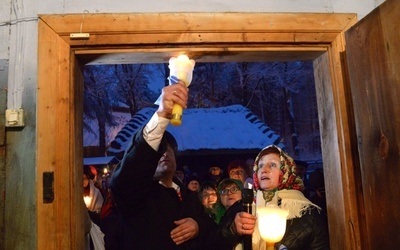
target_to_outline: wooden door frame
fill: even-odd
[[[330,236],[332,249],[360,249],[361,232],[357,198],[358,190],[355,181],[354,153],[351,146],[356,144],[351,105],[343,56],[345,48],[344,32],[357,22],[356,14],[243,13],[131,13],[129,14],[89,14],[43,15],[39,17],[37,115],[37,235],[38,249],[83,249],[83,214],[76,211],[82,211],[82,120],[83,109],[82,94],[82,66],[87,63],[127,63],[137,61],[167,62],[171,56],[184,52],[197,61],[213,61],[244,60],[239,58],[245,57],[249,60],[259,60],[260,55],[268,60],[314,60],[323,158],[327,191]],[[46,172],[54,173],[54,201],[45,203],[43,193],[43,174]],[[90,33],[90,39],[70,39],[70,33]]]

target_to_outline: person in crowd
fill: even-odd
[[[197,174],[193,174],[188,178],[187,183],[187,188],[192,191],[197,192],[198,192],[198,191],[200,187],[200,180]]]
[[[212,182],[208,181],[206,181],[201,184],[199,189],[198,191],[199,197],[202,203],[205,208],[212,209],[212,205],[216,203],[217,201],[218,196],[217,195],[217,190],[215,186]]]
[[[323,170],[321,169],[315,169],[314,171],[310,173],[309,177],[310,189],[310,201],[322,208],[322,210],[325,214],[327,211],[326,200],[325,191],[325,187]]]
[[[95,224],[99,225],[100,223],[100,218],[99,214],[102,208],[104,200],[99,189],[95,187],[93,180],[95,176],[91,170],[89,166],[84,166],[83,175],[83,193],[84,197],[83,198],[85,203],[91,219]]]
[[[247,169],[250,177],[253,178],[253,170],[254,162],[254,158],[249,158],[245,160],[247,168]]]
[[[203,180],[204,181],[210,181],[217,187],[220,181],[224,178],[223,173],[223,171],[219,166],[213,165],[214,166],[210,167],[208,172],[205,176]]]
[[[245,161],[238,159],[231,161],[228,165],[228,170],[229,178],[240,180],[245,188],[249,188],[252,189],[253,185],[253,180]]]
[[[255,158],[247,158],[245,162],[246,162],[246,167],[247,165],[248,170],[251,174],[251,177],[253,173],[254,159]]]
[[[312,250],[321,249],[329,249],[329,238],[327,222],[319,207],[307,199],[302,192],[304,187],[301,179],[296,172],[296,166],[293,159],[281,149],[273,144],[260,151],[254,162],[254,172],[253,177],[256,194],[256,209],[276,201],[276,205],[289,211],[286,226],[286,230],[281,242],[275,244],[275,249],[286,249],[295,250],[308,249]],[[222,234],[225,241],[235,239],[239,236],[252,234],[253,249],[261,250],[265,250],[267,246],[266,242],[261,239],[258,227],[254,215],[244,212],[237,212],[233,221],[224,226],[226,234]]]
[[[214,208],[214,204],[216,204],[218,198],[217,194],[217,190],[215,186],[212,182],[208,181],[204,181],[200,186],[198,193],[199,198],[207,214],[215,221],[216,217],[216,213]]]
[[[296,168],[296,174],[302,179],[304,188],[303,191],[304,195],[308,198],[310,197],[309,180],[307,175],[308,163],[304,161],[299,160],[295,160]]]
[[[303,195],[302,191],[304,187],[302,180],[297,174],[295,161],[280,148],[274,145],[270,145],[263,149],[258,155],[255,160],[254,169],[254,183],[256,191],[256,208],[277,200],[278,204],[281,208],[288,209],[289,213],[286,226],[286,231],[281,242],[276,244],[277,247],[291,250],[300,249],[329,249],[329,237],[327,223],[325,218],[321,212],[321,208],[314,204]],[[257,228],[253,235],[253,249],[265,249],[266,244],[260,237]],[[249,229],[248,225],[238,221],[237,228]]]
[[[177,168],[175,172],[175,177],[179,179],[182,182],[180,183],[186,184],[186,181],[184,169],[181,167],[177,166]]]
[[[93,243],[91,240],[91,238],[90,231],[92,226],[92,222],[89,214],[85,204],[83,200],[82,200],[81,204],[82,208],[83,209],[79,211],[84,211],[83,220],[84,230],[85,246],[85,250],[89,250],[94,248]],[[86,209],[84,209],[85,207]]]
[[[145,127],[135,134],[130,145],[127,149],[122,160],[116,168],[111,178],[111,191],[122,218],[122,236],[121,249],[204,249],[205,236],[208,231],[206,221],[210,219],[206,214],[202,205],[198,198],[197,193],[188,190],[174,177],[176,169],[176,161],[175,156],[177,149],[177,143],[174,137],[166,130],[171,118],[173,105],[178,104],[186,109],[188,94],[188,90],[184,83],[180,81],[179,83],[167,86],[162,89],[161,100],[157,110]]]
[[[95,174],[94,183],[95,187],[97,187],[100,191],[104,199],[106,198],[107,194],[108,185],[107,184],[109,176],[108,172],[106,174],[104,171],[105,168],[97,168],[93,166],[91,166],[91,169],[94,174]],[[108,169],[106,170],[108,171]]]
[[[219,198],[217,203],[215,204],[216,212],[217,220],[217,230],[210,239],[210,244],[209,249],[227,250],[238,249],[243,249],[243,233],[238,232],[234,226],[235,218],[243,211],[242,196],[243,183],[238,179],[225,178],[220,183],[217,189]],[[252,221],[253,226],[255,223],[256,217],[249,214],[247,219]]]
[[[121,221],[120,214],[116,205],[110,188],[109,187],[109,181],[112,175],[112,170],[103,174],[103,187],[107,190],[105,198],[100,214],[100,228],[104,235],[105,250],[120,250],[121,234]]]

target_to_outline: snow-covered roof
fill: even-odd
[[[84,158],[84,165],[104,165],[115,164],[119,162],[119,160],[114,156],[106,156],[104,157],[88,157]]]
[[[185,109],[183,113],[182,125],[178,126],[169,125],[167,129],[174,136],[177,141],[179,151],[194,150],[227,150],[231,149],[240,150],[250,150],[254,149],[259,150],[270,144],[274,144],[284,148],[280,136],[271,129],[248,109],[240,105],[231,105],[231,106],[216,108],[207,108]],[[156,111],[156,107],[149,107],[141,110],[135,114],[132,118],[120,131],[112,142],[107,152],[110,155],[120,156],[125,150],[131,140],[133,135],[137,130],[142,128]]]

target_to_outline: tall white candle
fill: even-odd
[[[195,61],[182,54],[177,57],[171,57],[169,61],[170,76],[175,76],[180,80],[184,81],[187,87],[191,83],[192,79],[192,75],[195,64]]]
[[[173,76],[177,77],[177,78],[185,83],[187,87],[189,86],[192,80],[193,70],[195,65],[195,61],[182,54],[177,57],[171,57],[169,61],[170,77]],[[181,125],[182,121],[182,116],[183,110],[181,106],[177,104],[175,104],[173,108],[171,121],[170,121],[172,125],[178,126]]]

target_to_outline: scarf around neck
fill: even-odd
[[[321,209],[320,207],[314,204],[305,197],[301,191],[284,189],[279,191],[275,192],[276,196],[275,199],[271,199],[268,203],[264,198],[263,192],[260,190],[257,191],[256,198],[256,207],[262,207],[268,204],[274,203],[282,209],[286,209],[289,213],[287,218],[288,220],[302,217],[306,213],[310,211],[314,208],[318,209],[319,212]]]

